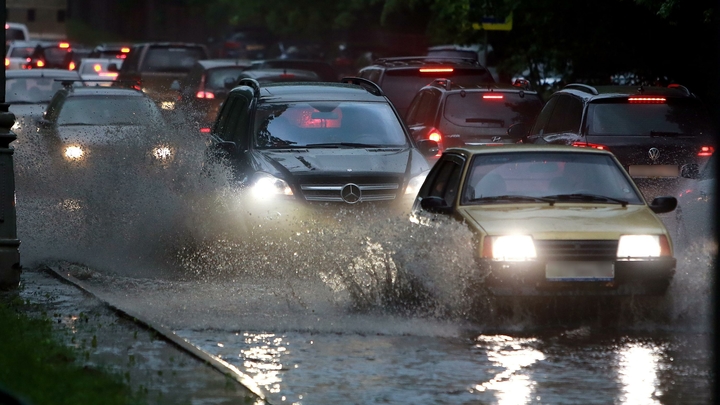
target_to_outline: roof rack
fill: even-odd
[[[678,89],[684,92],[685,92],[685,94],[689,96],[693,96],[693,95],[686,86],[685,86],[678,84],[672,83],[674,84],[669,84],[667,87],[671,89]]]
[[[593,95],[597,95],[599,94],[598,90],[594,87],[589,85],[578,83],[572,83],[574,84],[569,84],[564,87],[566,89],[573,89],[582,91],[587,92]]]
[[[432,84],[437,84],[444,87],[446,91],[447,90],[451,90],[452,83],[450,79],[442,78],[438,78],[433,80]]]
[[[370,80],[364,78],[358,77],[351,76],[347,77],[343,77],[340,81],[341,83],[345,83],[357,85],[362,87],[372,94],[378,96],[384,96],[384,93],[380,87],[374,82]]]
[[[253,88],[254,96],[254,97],[258,97],[260,93],[260,85],[258,81],[254,79],[250,78],[241,78],[237,84],[237,86],[245,86]]]

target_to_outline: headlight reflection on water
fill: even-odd
[[[283,366],[280,362],[280,357],[286,349],[283,345],[282,337],[277,337],[273,334],[265,334],[261,333],[257,334],[245,333],[245,341],[254,347],[241,351],[240,356],[244,361],[243,364],[249,374],[251,374],[255,383],[266,388],[270,393],[279,393],[281,380],[279,373],[283,370]]]
[[[647,347],[639,343],[635,343],[623,348],[619,351],[619,368],[618,372],[624,395],[621,398],[623,404],[643,405],[650,404],[660,404],[658,398],[662,393],[657,391],[658,387],[658,368],[660,361],[659,348],[655,347]]]

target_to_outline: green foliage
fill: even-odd
[[[6,350],[0,350],[0,386],[17,396],[35,405],[47,405],[116,404],[135,404],[144,403],[141,397],[133,393],[129,387],[121,382],[122,378],[94,368],[80,366],[76,360],[78,353],[70,348],[55,340],[50,318],[33,319],[23,314],[16,303],[3,299],[0,303],[0,340]]]

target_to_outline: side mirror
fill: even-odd
[[[671,196],[667,196],[663,197],[655,197],[649,206],[653,212],[660,214],[661,213],[665,213],[670,212],[676,209],[678,203],[676,198]]]
[[[423,139],[417,142],[418,148],[421,153],[422,154],[427,157],[436,156],[439,151],[439,146],[437,142],[432,140]]]
[[[109,63],[107,67],[107,71],[110,72],[119,72],[119,69],[116,63]]]
[[[527,140],[528,135],[531,128],[530,124],[526,122],[522,122],[513,124],[508,128],[507,133],[510,138],[516,142],[523,141],[523,142]]]
[[[433,213],[442,214],[448,214],[452,213],[452,207],[448,206],[443,198],[435,196],[429,196],[421,199],[420,203],[420,207],[425,211]]]
[[[175,80],[171,83],[170,90],[175,91],[180,91],[181,89],[180,83],[179,80]]]
[[[52,127],[52,123],[49,121],[43,118],[42,118],[38,120],[38,126],[41,128],[48,128]]]
[[[698,179],[700,176],[700,172],[699,165],[697,164],[686,164],[682,166],[681,167],[680,172],[680,176],[684,178],[693,179]]]
[[[229,90],[235,87],[235,84],[237,80],[230,77],[224,79],[224,87]]]
[[[232,153],[230,152],[236,151],[235,150],[237,146],[235,142],[227,141],[223,141],[215,144],[217,150],[220,151],[227,153]]]

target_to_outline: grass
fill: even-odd
[[[23,300],[13,294],[2,294],[0,298],[0,391],[8,392],[26,404],[35,405],[67,405],[100,404],[108,405],[121,404],[143,404],[147,402],[141,393],[134,393],[128,385],[124,384],[122,376],[100,369],[83,366],[76,360],[81,354],[76,350],[65,345],[53,335],[53,327],[49,317],[36,318],[28,316],[23,312]]]

